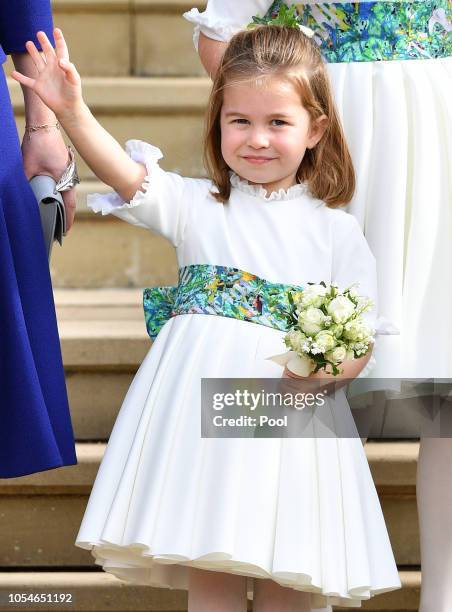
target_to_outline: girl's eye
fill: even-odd
[[[233,120],[233,123],[244,124],[248,123],[248,120],[247,120],[243,118],[240,118]]]
[[[277,119],[273,119],[271,123],[277,126],[281,126],[286,124],[286,122],[282,120]]]

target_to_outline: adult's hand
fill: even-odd
[[[61,133],[55,128],[51,128],[47,130],[42,129],[32,133],[30,138],[26,133],[22,143],[22,151],[25,173],[28,179],[40,175],[47,175],[53,177],[57,182],[66,168],[69,158],[68,151],[62,137]],[[67,191],[62,193],[64,203],[66,212],[67,230],[69,230],[74,221],[76,206],[76,200],[75,187]]]
[[[26,133],[22,143],[22,150],[25,173],[28,179],[38,175],[50,175],[57,181],[61,176],[67,165],[69,158],[68,152],[63,140],[61,132],[54,127],[46,129],[40,129],[31,133],[31,138]],[[55,125],[57,120],[55,115],[30,88],[26,87],[21,84],[24,97],[25,115],[27,125]],[[35,52],[35,60],[27,53],[13,53],[12,57],[16,70],[30,78],[37,78],[39,74],[35,61],[44,57],[43,53],[39,53],[33,45]],[[67,231],[72,226],[75,215],[76,201],[75,188],[62,193],[67,219]]]

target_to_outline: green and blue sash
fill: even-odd
[[[416,0],[412,2],[377,1],[361,2],[319,2],[311,4],[300,2],[293,4],[300,24],[311,28],[325,60],[329,63],[337,63],[444,58],[452,56],[452,0]],[[276,17],[284,0],[276,0],[263,18],[257,16],[253,21],[264,22]]]
[[[179,285],[144,289],[143,303],[147,330],[151,338],[155,338],[165,323],[172,317],[184,314],[196,314],[217,315],[255,323],[283,331],[289,331],[290,299],[303,290],[301,286],[273,283],[248,272],[233,267],[205,264],[183,266],[179,271]]]

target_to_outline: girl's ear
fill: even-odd
[[[326,115],[322,115],[314,121],[311,124],[309,135],[307,143],[307,148],[310,149],[314,148],[321,140],[328,126],[328,118]]]

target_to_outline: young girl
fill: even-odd
[[[450,378],[452,374],[452,354],[449,347],[452,334],[452,275],[449,268],[452,257],[452,186],[451,173],[452,129],[452,0],[329,2],[308,1],[295,3],[300,22],[314,30],[316,41],[326,59],[335,97],[357,172],[357,190],[348,210],[357,218],[376,257],[381,312],[397,324],[401,336],[378,338],[376,367],[374,377]],[[422,570],[421,612],[448,612],[452,596],[452,515],[449,510],[452,503],[450,467],[452,459],[451,439],[423,438],[420,445],[417,484]],[[194,9],[184,16],[195,25],[194,39],[204,65],[210,74],[215,74],[223,51],[232,35],[247,25],[254,16],[272,15],[279,10],[283,0],[243,0],[239,3],[226,0],[209,0],[203,14]]]
[[[45,64],[31,47],[40,75],[33,81],[14,72],[15,79],[33,88],[54,111],[79,152],[99,178],[114,188],[115,194],[90,196],[89,205],[96,211],[113,214],[133,224],[159,232],[175,245],[180,269],[177,303],[134,379],[111,434],[75,544],[91,550],[98,564],[123,580],[160,587],[187,589],[189,612],[245,612],[248,597],[253,597],[255,611],[301,612],[329,604],[357,607],[370,596],[401,587],[378,499],[359,438],[201,438],[200,395],[202,378],[280,378],[281,368],[267,358],[283,351],[283,331],[260,324],[258,308],[249,300],[251,284],[258,277],[264,287],[277,282],[288,289],[312,281],[336,282],[341,288],[360,281],[360,292],[376,300],[375,262],[356,220],[338,208],[353,196],[354,172],[332,98],[323,62],[316,46],[298,29],[269,26],[238,34],[231,40],[214,83],[208,108],[205,149],[209,179],[191,179],[161,170],[159,149],[134,139],[126,144],[127,155],[94,119],[82,99],[79,75],[70,63],[61,31],[55,31],[56,55],[44,35],[38,35],[47,57]],[[341,420],[351,422],[351,413],[342,390],[327,401],[327,408]],[[369,360],[369,355],[343,364],[343,377],[355,378]],[[208,299],[224,290],[224,307]],[[155,328],[153,317],[160,305],[152,303],[149,327]],[[189,292],[195,282],[198,292]]]

